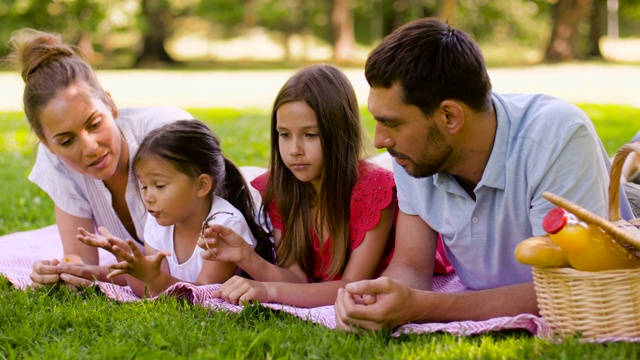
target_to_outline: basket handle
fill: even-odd
[[[616,240],[625,245],[636,249],[640,249],[640,238],[636,236],[628,230],[636,229],[631,226],[627,227],[625,226],[621,227],[611,222],[562,197],[549,192],[543,192],[543,197],[555,205],[563,208],[574,214],[578,218],[583,221],[590,224],[596,225],[606,232]]]
[[[623,165],[629,153],[634,152],[640,154],[640,142],[629,142],[621,147],[615,154],[610,173],[609,196],[609,220],[613,222],[621,220],[620,211],[620,182]]]

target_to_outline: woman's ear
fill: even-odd
[[[213,181],[211,177],[207,174],[202,174],[198,176],[197,181],[197,196],[200,197],[204,197],[208,195],[213,187]]]
[[[441,102],[440,106],[440,110],[441,110],[445,119],[445,126],[449,134],[454,134],[460,131],[464,125],[465,121],[465,115],[464,110],[459,102],[452,100],[448,99]]]

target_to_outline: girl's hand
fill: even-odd
[[[268,298],[269,296],[268,283],[265,283],[247,279],[239,276],[234,276],[223,284],[220,288],[212,293],[213,296],[221,298],[230,303],[234,304],[238,304],[242,302],[249,302],[253,300],[256,300],[260,302],[269,302]]]
[[[139,248],[135,244],[132,240],[128,239],[126,243],[119,239],[108,239],[113,251],[122,260],[119,262],[110,266],[111,271],[107,276],[107,280],[122,274],[128,274],[148,284],[158,277],[161,272],[161,266],[162,262],[166,256],[171,256],[168,252],[161,251],[153,255],[147,256],[143,255]]]
[[[78,231],[77,239],[87,245],[103,249],[111,253],[116,257],[118,261],[122,261],[122,259],[118,257],[118,254],[114,252],[112,247],[111,240],[119,244],[126,244],[123,240],[111,234],[107,228],[101,227],[97,228],[100,235],[92,233],[81,227],[77,229]]]
[[[246,259],[253,250],[244,238],[230,228],[219,224],[207,225],[203,232],[203,236],[198,241],[198,246],[206,250],[202,255],[205,260],[239,263]]]

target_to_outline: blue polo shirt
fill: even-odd
[[[418,215],[432,228],[443,236],[446,254],[464,285],[472,289],[487,289],[532,281],[531,267],[519,263],[514,257],[514,250],[521,241],[534,235],[545,235],[541,220],[555,206],[542,197],[544,190],[562,196],[603,217],[607,215],[607,196],[609,159],[590,119],[577,107],[555,98],[544,95],[522,95],[518,94],[500,95],[494,93],[492,97],[497,116],[497,128],[493,149],[482,177],[475,189],[476,201],[472,199],[449,173],[441,173],[425,178],[413,178],[393,160],[400,209],[407,214]]]

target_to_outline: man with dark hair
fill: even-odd
[[[515,261],[514,250],[519,242],[534,235],[543,235],[542,218],[555,206],[542,197],[544,190],[560,195],[601,216],[606,216],[609,159],[590,119],[575,106],[545,95],[501,95],[493,92],[480,49],[467,35],[436,19],[428,18],[408,23],[392,33],[370,54],[365,67],[365,74],[370,86],[368,106],[377,122],[374,143],[377,148],[386,148],[392,156],[400,209],[397,222],[396,243],[393,260],[381,278],[351,283],[340,291],[335,305],[338,327],[348,331],[354,327],[373,329],[396,326],[409,322],[445,322],[463,320],[480,320],[523,313],[538,313],[530,266]],[[463,285],[477,291],[462,293],[438,293],[430,291],[438,233],[442,235],[447,255]]]

